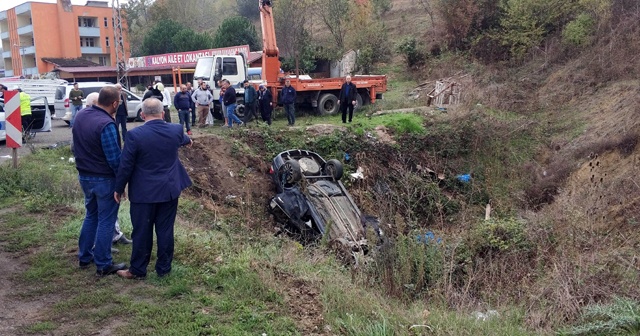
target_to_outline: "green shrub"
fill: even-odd
[[[376,279],[388,294],[406,298],[423,296],[428,288],[441,279],[443,270],[443,253],[445,246],[432,240],[419,239],[417,234],[396,236],[392,243],[377,254],[373,265],[369,270],[372,279]]]
[[[583,46],[587,44],[591,41],[591,37],[593,32],[594,22],[593,18],[589,15],[585,13],[581,14],[575,19],[567,24],[562,32],[563,42],[570,45],[579,46]]]
[[[385,126],[391,129],[395,132],[399,134],[425,134],[425,129],[422,123],[422,118],[417,115],[406,115],[401,118],[390,120],[385,123]]]
[[[636,301],[623,298],[615,298],[612,303],[604,305],[594,305],[588,306],[583,309],[582,323],[559,332],[559,335],[640,335],[640,304]]]
[[[421,64],[425,61],[425,56],[420,47],[415,37],[407,36],[402,39],[396,46],[396,52],[404,56],[406,63],[408,67],[413,67]]]
[[[526,235],[525,228],[525,224],[522,220],[518,220],[514,218],[507,218],[505,219],[492,219],[484,221],[475,227],[471,234],[472,245],[477,253],[481,255],[490,252],[502,252],[518,250],[527,248],[529,244]]]

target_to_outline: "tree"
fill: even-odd
[[[172,41],[177,51],[192,51],[213,48],[213,38],[207,33],[197,33],[190,29],[184,28],[172,37]]]
[[[131,51],[130,52],[133,57],[142,55],[141,48],[143,41],[147,31],[150,18],[149,10],[148,10],[151,5],[153,0],[131,0],[122,6],[124,18],[127,24],[127,33]]]
[[[236,16],[226,18],[218,28],[213,40],[214,47],[219,48],[241,45],[248,44],[251,50],[260,50],[261,47],[255,27],[247,18]]]
[[[320,18],[322,22],[328,29],[340,53],[344,52],[345,44],[345,39],[347,32],[347,28],[350,18],[350,4],[348,0],[325,0],[323,1],[315,1],[315,6],[316,8],[315,12]]]
[[[260,13],[258,3],[256,0],[236,0],[237,11],[239,15],[247,18],[252,20],[256,20],[260,18]],[[283,1],[279,1],[278,6],[282,6]]]
[[[449,46],[453,49],[465,49],[468,45],[468,37],[474,24],[474,20],[479,10],[475,0],[439,0],[438,7],[438,11],[442,19],[445,34],[445,38]]]
[[[301,70],[302,72],[306,72],[312,69],[315,63],[314,54],[314,48],[311,39],[311,35],[305,27],[308,23],[309,1],[301,0],[278,0],[278,6],[274,7],[274,21],[277,39],[280,52],[280,56],[284,59],[282,66],[284,70],[289,71]]]
[[[170,53],[181,51],[173,38],[180,33],[182,37],[190,34],[194,36],[195,32],[172,20],[166,20],[158,23],[153,27],[149,31],[144,38],[141,48],[142,55],[148,55]],[[181,47],[184,47],[185,45],[181,43]]]
[[[349,48],[356,50],[357,54],[356,64],[359,72],[367,74],[371,72],[374,64],[385,60],[391,55],[391,49],[387,34],[387,30],[383,22],[376,17],[375,7],[369,2],[364,1],[352,5],[349,12],[350,21],[348,25],[348,32],[347,39]]]

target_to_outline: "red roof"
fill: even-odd
[[[258,51],[254,52],[250,52],[249,57],[248,55],[247,63],[252,63],[262,58],[262,51]]]

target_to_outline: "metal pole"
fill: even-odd
[[[13,168],[16,169],[18,168],[18,153],[17,148],[13,148],[12,150],[12,154]]]

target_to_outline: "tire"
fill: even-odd
[[[236,116],[242,120],[244,121],[245,112],[245,108],[244,104],[237,104],[235,111]]]
[[[363,103],[364,101],[361,93],[357,93],[359,94],[356,94],[356,100],[357,104],[355,108],[354,107],[354,111],[356,111],[362,108],[363,107]]]
[[[135,121],[143,121],[142,117],[141,116],[141,110],[142,109],[138,110],[136,116]]]
[[[319,96],[317,110],[319,115],[332,115],[336,114],[339,110],[339,105],[337,104],[338,98],[334,94],[330,93],[326,93]]]
[[[283,174],[287,174],[285,184],[290,185],[296,183],[302,179],[302,174],[301,169],[299,163],[295,160],[287,160],[279,169],[279,174],[281,178]]]
[[[335,159],[332,159],[326,162],[324,169],[326,174],[333,177],[336,181],[341,179],[343,175],[343,166],[341,162]]]

